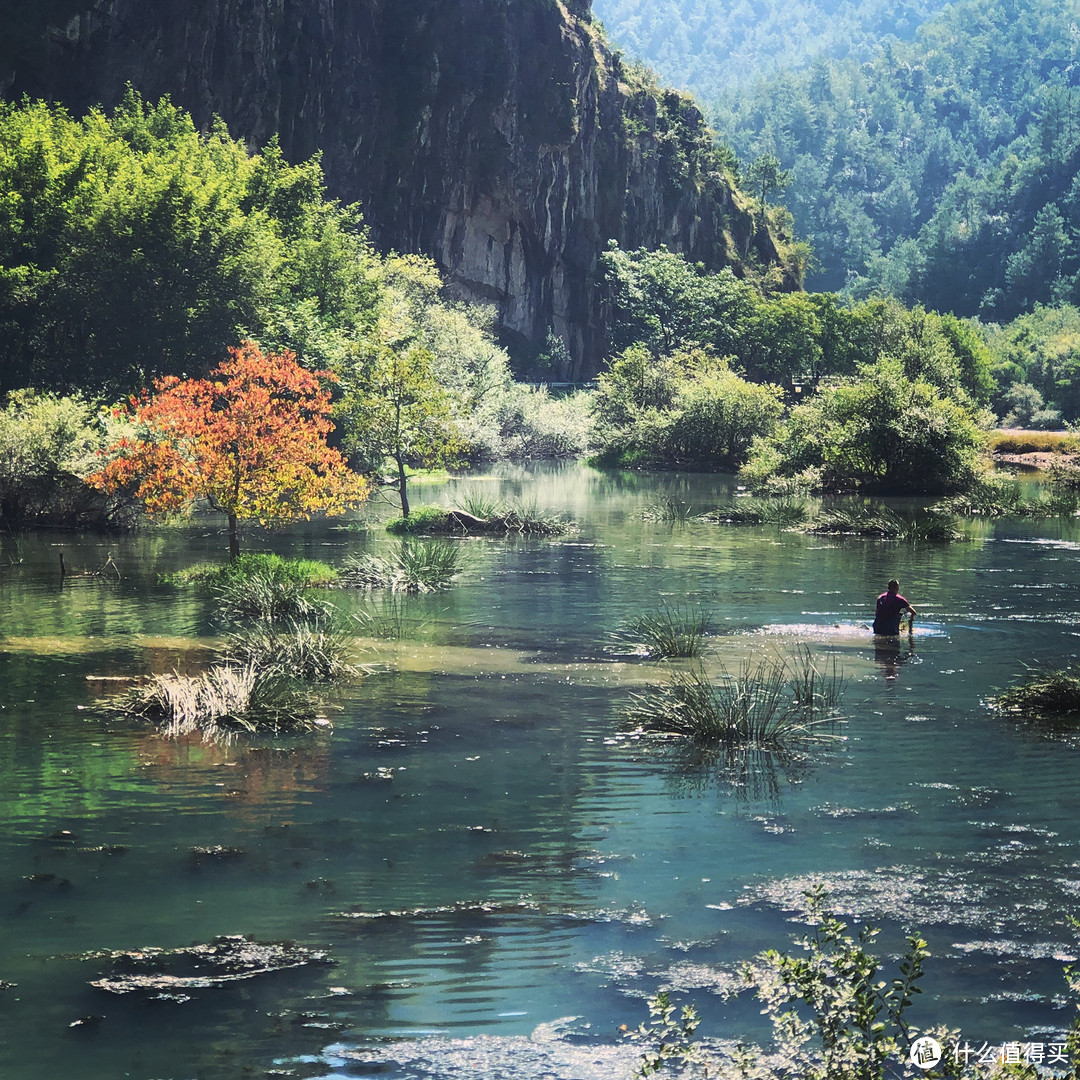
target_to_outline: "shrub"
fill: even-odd
[[[771,436],[756,439],[742,474],[755,489],[765,484],[770,476],[795,476],[810,468],[820,470],[823,488],[832,491],[946,494],[968,488],[977,476],[978,454],[983,441],[977,414],[970,405],[945,393],[928,381],[909,378],[899,360],[885,359],[862,369],[858,378],[841,380],[821,388],[813,398],[795,407]]]
[[[7,529],[34,526],[83,527],[105,529],[133,527],[140,510],[131,499],[96,491],[84,482],[86,476],[101,466],[100,453],[118,430],[118,424],[104,423],[95,406],[78,396],[63,397],[29,390],[13,391],[0,411],[0,518]]]
[[[391,520],[386,526],[387,532],[396,535],[426,534],[459,531],[444,508],[431,506],[421,506],[411,510],[409,516]]]
[[[704,638],[711,630],[711,618],[700,608],[664,605],[655,611],[644,613],[629,620],[616,634],[617,639],[630,647],[643,647],[646,654],[652,659],[697,657],[701,654]]]

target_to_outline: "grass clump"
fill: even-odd
[[[949,497],[932,507],[932,511],[966,516],[1050,518],[1075,516],[1080,510],[1080,482],[1072,483],[1070,477],[1074,471],[1079,479],[1080,472],[1063,465],[1051,467],[1051,492],[1038,492],[1034,497],[1025,497],[1025,487],[1015,480],[992,477],[980,481],[967,492]]]
[[[219,616],[227,622],[237,623],[249,620],[271,623],[286,621],[295,622],[326,618],[331,610],[327,601],[310,597],[306,587],[297,581],[257,572],[244,577],[226,580],[210,588],[217,601]]]
[[[1027,719],[1080,720],[1080,664],[1075,663],[1063,668],[1031,668],[1013,684],[992,700],[994,707],[1001,711],[1014,714]]]
[[[520,501],[505,503],[484,494],[468,495],[453,507],[423,507],[413,511],[408,518],[395,519],[387,525],[387,531],[397,535],[433,535],[444,534],[467,535],[493,535],[515,533],[527,535],[561,535],[570,530],[571,524],[559,515],[540,509],[537,504]]]
[[[351,640],[347,634],[322,619],[311,623],[289,623],[283,626],[264,622],[243,631],[230,635],[223,651],[224,662],[229,666],[253,667],[265,676],[278,676],[306,682],[328,682],[356,676],[359,670],[348,661],[351,649]]]
[[[822,728],[837,719],[835,711],[843,691],[843,677],[833,662],[831,671],[820,671],[807,650],[791,662],[778,658],[745,664],[734,674],[723,670],[719,683],[713,683],[702,669],[672,672],[667,685],[634,695],[626,716],[640,732],[687,738],[701,745],[731,747],[750,746],[762,748],[779,747],[794,741],[817,741],[829,736]]]
[[[631,619],[615,633],[618,640],[631,647],[641,647],[651,659],[696,657],[701,655],[705,636],[711,631],[711,618],[700,608],[676,605],[672,606],[663,605],[659,609],[641,614]]]
[[[642,511],[642,517],[648,521],[671,523],[685,523],[697,516],[699,512],[693,504],[668,496],[664,496],[646,505]]]
[[[462,551],[456,543],[448,541],[435,541],[426,543],[414,543],[404,542],[390,555],[367,554],[348,558],[341,574],[341,583],[348,586],[368,589],[385,588],[397,592],[427,593],[448,587],[462,569]]]
[[[173,673],[153,676],[149,685],[132,689],[120,704],[125,712],[164,723],[167,734],[176,736],[198,731],[214,737],[231,730],[256,731],[260,729],[309,728],[314,726],[319,713],[319,705],[291,680],[282,677],[277,668],[265,669],[254,663],[220,663],[192,676]]]
[[[386,531],[394,535],[411,535],[418,534],[451,533],[460,531],[445,508],[433,506],[421,506],[412,510],[408,516],[391,520],[386,526]]]
[[[964,539],[964,534],[959,531],[955,516],[943,509],[935,508],[904,515],[886,507],[856,507],[852,508],[835,508],[825,511],[820,518],[807,527],[810,532],[826,535],[849,535],[911,542],[934,541],[954,541]]]
[[[784,527],[799,525],[805,522],[809,513],[807,499],[797,496],[783,496],[775,498],[740,498],[705,515],[707,520],[725,524],[766,524]]]

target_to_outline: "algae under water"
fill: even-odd
[[[720,1040],[764,1035],[755,1002],[724,996],[738,964],[763,948],[788,944],[802,890],[824,880],[841,912],[882,925],[881,952],[900,951],[904,931],[921,930],[933,951],[914,1022],[957,1026],[971,1042],[1044,1041],[1068,1024],[1060,967],[1080,950],[1066,917],[1080,914],[1080,745],[988,714],[981,702],[1027,663],[1063,663],[1080,652],[1079,529],[1075,522],[975,522],[967,543],[910,545],[779,531],[642,520],[642,509],[662,497],[721,506],[734,494],[727,477],[601,474],[580,466],[536,466],[457,481],[567,513],[579,527],[565,538],[464,539],[465,571],[451,591],[393,600],[396,640],[363,641],[373,675],[339,692],[332,728],[293,738],[173,739],[93,706],[130,676],[199,666],[222,631],[206,597],[156,584],[157,575],[220,555],[224,538],[214,519],[108,542],[36,533],[0,550],[0,1075],[4,1080],[304,1076],[595,1078],[628,1075],[636,1055],[618,1040],[617,1025],[645,1019],[645,998],[663,986],[688,993],[704,1014],[703,1034]],[[663,680],[663,665],[618,654],[611,633],[632,616],[663,603],[701,606],[715,626],[702,660],[708,670],[806,646],[841,665],[847,680],[841,744],[805,757],[693,758],[619,736],[619,718],[632,689]],[[113,994],[90,984],[112,976],[118,955],[183,956],[232,935],[321,957],[214,983]],[[375,526],[364,534],[329,522],[249,538],[251,545],[333,562],[398,543]],[[876,643],[867,628],[874,597],[894,575],[921,614],[914,639]],[[72,568],[101,566],[110,552],[123,579],[58,579],[58,549]],[[367,594],[334,591],[334,603],[360,612],[380,603]]]

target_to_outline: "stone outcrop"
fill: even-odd
[[[608,50],[591,18],[588,0],[167,0],[40,0],[0,0],[2,23],[19,29],[0,48],[0,91],[9,99],[26,94],[62,101],[74,110],[117,103],[129,81],[148,99],[167,93],[204,125],[221,115],[232,132],[258,147],[277,131],[287,157],[297,161],[321,150],[330,191],[347,202],[358,202],[380,247],[431,254],[463,296],[495,304],[503,329],[525,340],[542,341],[550,328],[567,343],[573,362],[564,378],[593,372],[601,351],[603,314],[595,283],[598,257],[610,239],[628,248],[663,244],[711,267],[774,269],[784,283],[774,239],[755,220],[713,151],[699,111],[684,96],[650,87]]]

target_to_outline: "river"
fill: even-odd
[[[515,467],[416,489],[416,503],[444,501],[460,486],[536,501],[578,523],[564,538],[464,540],[465,570],[452,590],[394,604],[404,639],[358,641],[369,675],[335,694],[329,725],[308,736],[172,740],[99,706],[123,677],[199,665],[219,633],[210,601],[157,582],[161,573],[224,554],[224,533],[213,518],[109,540],[41,534],[3,541],[0,561],[0,961],[0,1011],[0,1075],[6,1080],[221,1080],[265,1076],[596,1080],[629,1075],[635,1056],[616,1031],[646,1019],[645,998],[662,987],[698,1004],[709,1040],[763,1037],[757,1003],[728,995],[741,962],[800,933],[796,913],[803,890],[823,881],[839,913],[883,927],[877,946],[888,964],[918,930],[932,951],[913,1022],[958,1027],[972,1043],[1048,1042],[1070,1022],[1061,967],[1079,951],[1067,917],[1080,915],[1080,744],[991,715],[983,701],[1031,663],[1062,663],[1080,650],[1077,522],[970,522],[967,542],[913,546],[748,527],[644,521],[642,509],[663,494],[708,510],[734,492],[730,477],[605,474],[578,465]],[[804,646],[844,670],[842,741],[797,761],[733,772],[624,737],[619,723],[632,691],[663,680],[662,665],[621,654],[611,635],[629,616],[662,603],[700,603],[716,624],[703,662],[711,673]],[[166,997],[110,993],[89,984],[116,969],[112,951],[179,948],[238,933],[262,942],[297,942],[330,960]],[[377,525],[362,533],[328,521],[245,538],[250,546],[329,560],[394,543]],[[894,575],[920,612],[916,636],[897,650],[876,650],[866,627],[875,596]],[[59,578],[58,553],[75,571],[114,562],[119,575]],[[372,607],[364,593],[333,591],[332,600],[347,611]]]

